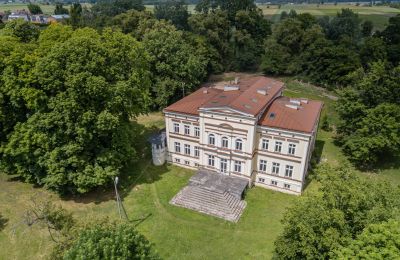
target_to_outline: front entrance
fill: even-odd
[[[228,160],[226,159],[221,158],[220,161],[220,173],[224,174],[225,175],[229,174],[228,173]]]

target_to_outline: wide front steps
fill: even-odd
[[[201,188],[201,186],[192,185],[188,185],[181,190],[175,197],[173,197],[170,203],[177,206],[183,207],[194,210],[199,212],[228,220],[228,221],[237,222],[246,206],[246,202],[233,196],[228,192],[223,192],[223,193],[207,189]]]

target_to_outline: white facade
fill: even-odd
[[[165,111],[168,157],[168,161],[174,164],[191,169],[203,168],[219,173],[247,179],[249,184],[293,194],[300,194],[303,188],[310,158],[314,145],[318,121],[316,122],[312,134],[266,127],[257,124],[259,119],[239,111],[235,111],[229,108],[223,109],[206,109],[200,108],[199,116]]]

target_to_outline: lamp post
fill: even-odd
[[[116,179],[113,179],[115,191],[116,197],[116,201],[117,205],[120,218],[121,219],[122,219],[121,208],[120,202],[120,198],[118,192],[117,187],[119,179],[117,175],[115,178]]]

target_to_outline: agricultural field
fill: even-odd
[[[185,209],[170,205],[169,201],[184,185],[195,172],[170,165],[159,167],[152,166],[147,136],[163,127],[164,121],[161,113],[152,113],[138,118],[138,127],[141,127],[143,136],[138,144],[142,149],[142,158],[139,164],[128,168],[121,184],[121,194],[129,219],[137,224],[137,229],[153,242],[157,251],[164,259],[230,259],[239,256],[243,259],[271,259],[274,251],[274,241],[282,230],[281,220],[286,209],[296,202],[299,197],[255,187],[249,190],[246,196],[247,206],[239,222],[235,224]],[[42,259],[48,256],[53,244],[45,229],[39,226],[27,226],[21,222],[24,212],[30,204],[31,197],[51,200],[72,212],[77,219],[86,220],[101,217],[117,218],[118,214],[114,198],[113,190],[100,190],[84,197],[62,198],[42,188],[20,182],[17,177],[0,174],[0,209],[6,221],[5,228],[0,233],[0,259]],[[338,120],[334,108],[335,96],[326,90],[288,78],[284,78],[287,88],[284,94],[291,97],[304,97],[324,101],[323,113],[329,116],[330,123],[335,124]],[[333,144],[333,134],[320,129],[317,138],[315,156],[321,161],[335,165],[343,164],[347,161],[339,148]],[[367,178],[384,179],[396,184],[400,184],[400,166],[395,166],[376,173],[356,173]],[[319,185],[312,180],[304,192],[312,192]]]
[[[20,10],[28,10],[27,5],[28,4],[16,3],[0,3],[0,12],[4,12],[8,11],[12,12]],[[43,4],[39,4],[44,14],[50,15],[54,14],[55,5],[48,4],[48,5]],[[69,9],[70,7],[70,5],[64,5],[65,8]],[[84,6],[89,6],[89,4],[81,4]]]
[[[389,18],[398,14],[400,14],[400,9],[397,9],[385,6],[359,6],[347,4],[336,4],[338,5],[330,4],[319,5],[315,4],[306,4],[302,5],[283,5],[279,7],[278,5],[258,5],[263,11],[263,13],[273,21],[279,21],[280,14],[284,11],[289,12],[290,10],[294,10],[298,13],[309,13],[318,17],[327,16],[335,16],[340,10],[344,8],[348,8],[359,14],[360,18],[363,20],[369,20],[373,22],[376,28],[374,29],[380,29],[384,28]]]

